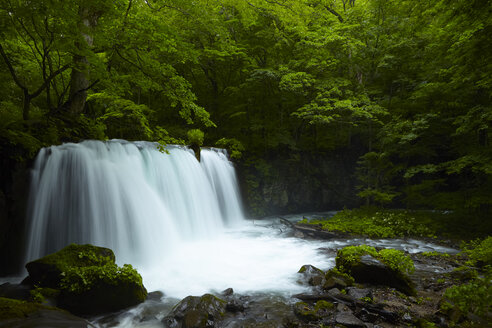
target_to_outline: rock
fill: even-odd
[[[112,250],[87,244],[88,245],[81,245],[71,244],[61,250],[26,264],[26,268],[29,274],[29,282],[34,285],[38,285],[44,287],[58,288],[62,277],[62,272],[65,272],[71,268],[77,267],[98,266],[110,263],[115,263],[115,256]]]
[[[229,296],[233,295],[234,291],[233,288],[228,288],[223,291],[221,293],[222,296]]]
[[[94,327],[88,322],[82,318],[77,317],[63,310],[52,307],[39,304],[0,297],[0,328],[13,328],[36,327],[64,328],[67,327],[79,328]]]
[[[154,291],[147,294],[147,300],[159,301],[164,297],[164,293],[160,291]]]
[[[206,294],[200,297],[194,296],[188,296],[180,302],[172,309],[171,313],[162,320],[162,322],[166,327],[173,328],[198,328],[215,327],[219,321],[223,318],[226,307],[226,302],[210,294]]]
[[[336,314],[335,319],[336,323],[340,324],[347,327],[366,327],[366,326],[363,321],[362,321],[355,316],[351,311],[345,311]]]
[[[325,273],[321,270],[311,265],[303,265],[298,272],[298,273],[302,274],[303,278],[303,282],[307,282],[309,285],[314,286],[320,286],[324,284],[325,280],[324,275],[325,277]]]
[[[20,300],[29,300],[31,297],[30,291],[30,287],[25,285],[19,284],[3,283],[5,284],[0,285],[0,297],[1,297]]]
[[[307,303],[303,302],[299,302],[294,305],[294,312],[298,318],[304,321],[310,322],[311,321],[319,321],[329,316],[334,310],[335,306],[333,303],[322,300],[318,300],[313,307]]]
[[[352,277],[347,274],[343,273],[336,269],[330,269],[325,275],[325,282],[323,286],[323,289],[328,290],[334,288],[343,289],[353,284],[354,280]]]
[[[78,245],[72,244],[59,251],[27,264],[30,280],[35,286],[53,288],[61,292],[56,300],[58,306],[76,314],[97,314],[119,310],[144,302],[148,294],[142,283],[142,279],[138,272],[129,265],[118,267],[115,262],[114,254],[110,249],[88,245]]]
[[[324,230],[321,227],[311,224],[298,223],[294,225],[295,233],[294,235],[296,236],[296,233],[303,238],[310,237],[308,238],[330,239],[338,237],[340,237],[340,233],[336,233]]]
[[[348,291],[348,295],[357,300],[367,297],[371,297],[371,290],[367,288],[363,289],[359,288],[351,287],[347,289]]]
[[[236,300],[231,300],[227,302],[226,307],[226,311],[234,313],[241,312],[243,312],[245,309],[244,305]]]
[[[368,255],[362,255],[358,261],[353,262],[345,269],[350,272],[352,277],[359,283],[367,283],[392,287],[408,295],[415,295],[416,293],[413,283],[407,275],[399,271],[393,270],[377,259],[372,256],[367,254]]]

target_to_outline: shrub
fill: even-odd
[[[192,129],[187,132],[188,141],[190,145],[202,146],[204,141],[204,132],[203,132],[199,129]]]

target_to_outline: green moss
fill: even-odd
[[[51,254],[32,262],[49,265],[57,268],[60,272],[64,272],[64,271],[74,267],[80,267],[104,265],[108,263],[115,263],[115,258],[114,253],[109,249],[95,246],[88,244],[82,245],[71,244],[55,253]]]
[[[366,245],[361,245],[357,246],[348,246],[342,249],[338,250],[336,260],[336,266],[340,272],[347,272],[346,268],[350,267],[360,260],[361,256],[366,255],[370,255],[384,263],[392,270],[404,273],[412,273],[415,269],[414,264],[410,257],[406,255],[403,251],[392,249],[384,249],[378,252],[374,247]]]
[[[142,285],[142,279],[139,273],[130,265],[126,263],[122,268],[113,263],[107,263],[104,265],[97,266],[77,267],[69,268],[63,273],[63,277],[60,284],[61,289],[76,293],[80,293],[89,290],[102,283],[116,286],[122,284]]]
[[[403,251],[392,249],[383,249],[378,252],[378,256],[376,257],[392,269],[392,270],[407,273],[413,273],[415,270],[414,264],[410,257],[406,255]]]
[[[439,257],[448,258],[452,255],[446,253],[442,253],[434,251],[430,251],[432,252],[423,252],[419,254],[426,257]]]
[[[377,258],[377,252],[375,248],[371,246],[365,245],[361,245],[359,246],[348,246],[343,248],[337,251],[336,262],[336,266],[340,271],[344,272],[346,270],[343,268],[347,268],[354,264],[360,260],[361,256],[366,255],[370,255]]]
[[[345,272],[340,271],[337,267],[335,267],[326,272],[325,277],[326,281],[330,281],[330,279],[338,279],[342,280],[345,285],[345,286],[349,286],[353,285],[354,281],[354,278],[347,273]]]
[[[335,308],[335,306],[333,303],[323,300],[318,300],[315,305],[314,310],[316,312],[324,310],[330,310]]]
[[[344,209],[330,218],[313,220],[304,219],[298,223],[306,223],[321,226],[323,230],[336,231],[360,235],[364,235],[375,238],[392,238],[409,236],[418,237],[435,237],[438,228],[433,220],[434,213],[404,211],[402,210],[379,210],[368,208],[350,210]]]
[[[0,320],[6,320],[11,319],[22,318],[26,317],[30,314],[38,311],[41,309],[55,309],[55,308],[44,306],[40,304],[0,297]]]
[[[48,298],[56,298],[60,293],[60,291],[56,289],[50,288],[46,288],[38,287],[34,289],[30,290],[31,298],[34,302],[40,303],[44,303],[47,297]]]

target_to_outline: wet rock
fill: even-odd
[[[218,322],[223,318],[226,308],[226,302],[210,294],[206,294],[200,297],[194,296],[188,296],[180,302],[172,309],[171,313],[162,320],[162,322],[166,327],[173,328],[201,328],[216,327]]]
[[[305,302],[299,302],[294,305],[294,312],[298,318],[306,322],[319,321],[329,316],[333,313],[335,306],[333,303],[322,300],[318,300],[314,305],[310,305]]]
[[[324,289],[327,290],[333,288],[343,289],[347,287],[352,285],[354,281],[354,279],[347,274],[342,273],[340,272],[336,269],[332,269],[328,271],[327,271],[325,275],[325,282],[323,286]]]
[[[346,290],[348,290],[348,295],[357,300],[367,297],[371,297],[371,290],[367,288],[362,289],[360,288],[350,287]]]
[[[234,291],[233,288],[228,288],[223,291],[221,293],[222,296],[229,296],[233,295]]]
[[[235,299],[228,301],[226,305],[226,311],[234,313],[241,312],[243,312],[245,309],[244,305],[237,300]]]
[[[311,265],[303,265],[298,272],[302,275],[302,282],[308,282],[306,283],[312,286],[320,286],[324,284],[325,280],[325,274],[323,271],[316,267]]]
[[[147,294],[147,300],[158,301],[159,301],[164,297],[164,293],[160,291],[154,291]]]
[[[336,314],[335,319],[336,323],[348,327],[366,327],[365,323],[359,319],[350,311],[345,311]]]

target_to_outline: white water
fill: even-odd
[[[90,243],[114,249],[119,263],[131,263],[139,266],[157,262],[171,254],[177,246],[190,240],[209,239],[221,233],[225,227],[237,225],[244,220],[241,208],[234,170],[223,151],[207,149],[202,151],[203,162],[199,163],[189,149],[177,147],[168,147],[168,154],[160,152],[152,143],[132,143],[117,140],[108,142],[86,141],[79,144],[67,144],[42,149],[37,157],[32,175],[29,215],[30,219],[26,260],[31,260],[58,250],[70,243]]]

